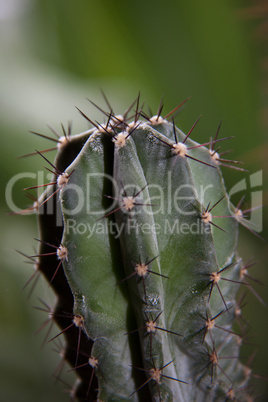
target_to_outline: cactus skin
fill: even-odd
[[[41,238],[37,269],[43,272],[58,296],[53,312],[53,318],[64,332],[66,341],[65,358],[76,371],[80,380],[75,392],[76,399],[94,401],[210,401],[247,400],[246,387],[249,379],[247,368],[238,360],[241,337],[233,332],[232,328],[236,315],[236,296],[241,280],[242,262],[236,253],[238,234],[238,222],[235,216],[235,209],[228,198],[219,166],[206,147],[198,145],[172,124],[159,116],[141,121],[137,112],[135,121],[130,124],[126,117],[109,117],[106,125],[96,127],[86,133],[68,137],[60,146],[55,161],[55,174],[46,190],[40,198],[38,212]],[[57,253],[51,256],[51,245],[57,246]]]

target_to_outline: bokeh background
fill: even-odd
[[[250,207],[251,194],[249,180],[250,174],[262,170],[264,185],[253,190],[263,191],[263,203],[267,205],[268,112],[268,5],[267,0],[168,0],[164,1],[88,0],[0,0],[0,127],[1,143],[0,150],[1,210],[0,347],[0,400],[5,402],[68,401],[69,397],[64,391],[72,381],[73,373],[67,373],[66,384],[56,383],[52,375],[59,361],[55,348],[62,347],[60,343],[41,346],[47,330],[38,331],[48,316],[32,307],[42,307],[41,299],[53,304],[53,297],[47,284],[40,279],[29,299],[29,287],[22,291],[23,286],[32,274],[32,267],[16,250],[30,255],[35,253],[37,233],[35,216],[9,216],[4,191],[9,180],[18,173],[43,170],[44,161],[38,156],[19,159],[20,155],[53,146],[46,140],[33,136],[29,129],[49,135],[48,123],[58,130],[72,120],[73,134],[88,128],[87,122],[81,118],[74,106],[79,107],[93,119],[101,117],[87,101],[86,97],[105,107],[100,89],[103,89],[117,113],[124,111],[141,90],[141,98],[155,112],[163,94],[165,113],[187,98],[191,97],[182,113],[177,118],[177,125],[186,132],[201,113],[202,117],[192,137],[202,143],[215,134],[219,123],[222,119],[221,136],[235,136],[223,149],[231,149],[230,159],[242,160],[250,173],[245,173],[223,168],[226,186],[229,190],[244,177],[248,186],[246,207]],[[244,362],[250,364],[256,374],[253,384],[258,400],[267,400],[268,383],[263,377],[268,377],[268,327],[267,310],[253,294],[248,294],[243,314],[251,324],[251,331],[241,353]],[[253,257],[258,262],[249,273],[261,280],[266,286],[256,285],[256,289],[263,300],[268,301],[267,244],[242,227],[238,251],[245,261]],[[20,188],[36,184],[33,179],[19,181],[14,188],[13,200],[21,208],[26,208],[30,203]],[[264,207],[262,238],[267,239],[267,213]],[[237,194],[232,200],[235,204],[243,194]]]

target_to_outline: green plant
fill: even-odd
[[[233,324],[241,315],[240,304],[235,300],[238,289],[244,278],[247,269],[236,252],[239,221],[245,223],[242,211],[232,205],[227,195],[219,166],[224,164],[236,166],[236,162],[223,160],[216,151],[216,143],[225,139],[215,139],[203,144],[198,144],[189,138],[197,121],[186,135],[176,127],[171,117],[179,106],[162,119],[160,106],[157,116],[149,117],[139,108],[139,97],[123,116],[116,116],[111,107],[109,112],[102,111],[106,117],[106,123],[100,124],[91,121],[84,113],[80,112],[95,127],[84,133],[71,136],[70,131],[56,140],[58,151],[54,165],[40,152],[50,167],[53,178],[33,207],[38,213],[40,227],[39,254],[29,257],[36,260],[36,268],[43,273],[58,296],[57,304],[49,314],[61,329],[66,341],[64,357],[77,372],[80,381],[73,392],[78,400],[121,401],[125,400],[142,401],[209,401],[246,400],[250,369],[239,361],[239,349],[246,329],[242,324],[240,333],[235,332]],[[128,118],[134,106],[134,117]]]

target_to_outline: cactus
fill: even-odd
[[[54,176],[34,205],[38,215],[40,229],[39,252],[35,257],[36,267],[47,279],[57,296],[57,302],[50,315],[60,328],[66,342],[63,355],[78,375],[78,381],[71,395],[81,401],[208,401],[247,400],[247,386],[251,371],[239,361],[239,349],[245,331],[236,332],[232,326],[241,313],[236,297],[246,269],[236,251],[239,221],[243,221],[242,211],[230,203],[219,166],[226,163],[215,150],[218,138],[199,145],[189,137],[197,121],[186,135],[176,127],[172,116],[179,107],[163,118],[160,107],[157,116],[148,117],[139,106],[139,97],[124,115],[116,116],[111,108],[109,112],[103,111],[107,121],[103,124],[94,123],[79,109],[81,113],[94,127],[83,134],[73,135],[69,132],[57,140],[58,153],[53,164],[40,152]],[[134,117],[128,117],[134,107]]]

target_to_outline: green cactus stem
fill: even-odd
[[[238,222],[236,210],[229,200],[219,166],[219,157],[213,149],[218,139],[199,145],[190,138],[193,127],[187,135],[176,127],[169,113],[164,119],[160,115],[149,117],[139,110],[139,98],[123,116],[115,116],[113,112],[103,112],[108,120],[102,125],[93,123],[93,129],[78,135],[68,135],[59,141],[58,151],[53,167],[53,178],[36,204],[40,227],[40,249],[37,258],[38,269],[44,274],[58,297],[52,316],[63,332],[66,342],[64,357],[78,374],[79,382],[74,394],[80,401],[173,401],[177,402],[247,400],[248,369],[239,361],[239,351],[243,333],[237,333],[232,329],[239,309],[235,298],[242,279],[243,264],[236,251],[238,236]],[[136,115],[132,123],[128,117],[134,106]],[[86,120],[91,121],[81,110]]]

